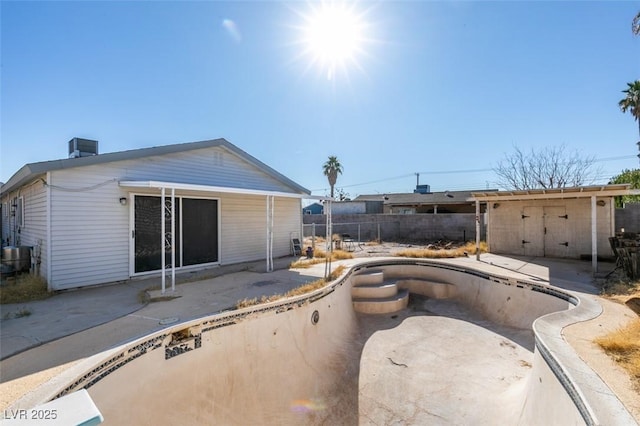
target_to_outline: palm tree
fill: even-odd
[[[342,174],[343,167],[336,156],[329,156],[327,162],[324,163],[323,168],[323,173],[328,179],[330,186],[330,195],[332,199],[334,196],[334,187],[336,183],[338,174]]]
[[[621,91],[626,94],[626,97],[619,101],[619,106],[622,112],[625,113],[629,111],[634,118],[634,120],[638,121],[639,127],[639,134],[640,132],[640,80],[637,80],[632,83],[627,83],[628,89]]]
[[[636,35],[640,35],[640,12],[638,12],[638,13],[634,18],[632,22],[632,32]]]

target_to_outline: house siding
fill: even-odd
[[[46,276],[46,265],[47,253],[46,236],[47,226],[46,195],[46,187],[42,181],[38,179],[33,181],[16,191],[10,193],[2,198],[3,207],[7,206],[6,217],[4,210],[2,221],[2,239],[4,244],[8,243],[12,245],[33,247],[32,256],[33,256],[32,263],[35,263],[36,268],[34,272],[42,276]],[[22,197],[23,203],[24,227],[15,223],[16,219],[10,215],[10,208],[11,200],[17,197]]]
[[[51,171],[51,219],[52,259],[51,282],[53,289],[65,289],[124,280],[130,278],[130,212],[133,207],[130,201],[126,207],[119,204],[119,197],[129,197],[129,189],[118,186],[120,180],[149,180],[261,190],[291,192],[290,188],[222,147],[204,149],[60,170]],[[221,227],[220,264],[228,264],[265,258],[266,238],[266,228],[265,197],[181,191],[176,196],[195,196],[220,199]],[[290,221],[289,213],[280,213],[279,203],[284,210],[291,201],[296,202],[296,213],[299,218],[300,200],[278,199],[276,201],[276,221],[281,215]],[[288,234],[285,245],[280,237],[274,243],[274,256],[288,253]],[[159,196],[160,191],[156,189],[146,189],[135,192]]]
[[[118,201],[120,197],[127,197],[127,192],[118,187],[117,176],[118,170],[103,165],[64,170],[51,173],[51,227],[52,253],[51,288],[58,290],[129,279],[129,211],[127,206],[122,206]]]
[[[267,221],[266,196],[253,196],[226,194],[221,202],[221,264],[228,264],[265,259],[267,243],[266,229]],[[301,217],[300,213],[301,203],[299,199],[276,197],[274,202],[273,257],[280,257],[288,255],[290,251],[290,237],[292,233],[301,231]]]

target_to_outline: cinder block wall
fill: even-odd
[[[419,214],[405,215],[383,214],[333,214],[333,234],[348,234],[356,240],[360,231],[360,241],[368,241],[377,239],[379,235],[383,241],[432,241],[442,240],[463,241],[475,241],[475,214]],[[315,234],[319,236],[325,236],[326,215],[304,215],[304,236],[310,236],[313,228],[310,224],[315,223]],[[481,227],[481,239],[485,238],[484,227]]]
[[[632,204],[628,204],[623,208],[619,208],[615,209],[615,223],[616,231],[620,231],[621,228],[625,228],[625,232],[633,232],[640,233],[640,203],[636,203]]]

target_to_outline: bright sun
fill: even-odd
[[[310,56],[313,64],[317,64],[327,71],[327,79],[332,79],[337,68],[345,68],[350,63],[357,63],[356,58],[357,54],[362,52],[363,36],[364,25],[360,17],[355,12],[353,7],[349,8],[345,3],[327,3],[323,2],[319,8],[313,8],[310,15],[304,17],[306,22],[304,34],[305,53]]]

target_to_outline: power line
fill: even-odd
[[[421,171],[416,173],[429,175],[446,174],[455,174],[478,173],[491,172],[495,170],[492,168],[484,168],[482,169],[470,169],[450,170],[428,171]],[[340,186],[340,188],[350,188],[385,182],[407,178],[415,175],[415,173],[412,173],[365,182]],[[626,156],[621,156],[609,157],[594,159],[593,162],[600,162],[633,159],[637,157],[636,155],[628,155]],[[595,176],[595,179],[610,179],[615,173],[610,176],[605,177],[604,174]],[[325,187],[318,189],[313,189],[312,192],[325,191],[330,188]],[[489,181],[484,180],[485,184]]]

